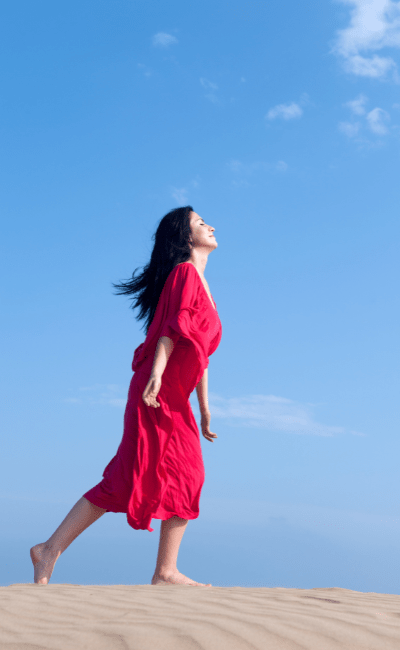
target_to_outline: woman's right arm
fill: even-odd
[[[173,350],[174,346],[172,339],[167,336],[163,336],[159,338],[156,349],[151,373],[151,377],[157,377],[161,378],[164,371],[169,358]]]
[[[161,405],[155,400],[161,387],[161,378],[169,358],[173,350],[174,346],[172,339],[167,336],[163,336],[158,339],[151,374],[148,382],[142,396],[143,400],[146,405],[156,408]]]

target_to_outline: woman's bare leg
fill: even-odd
[[[60,525],[50,538],[44,543],[37,544],[30,549],[30,553],[34,568],[34,582],[38,584],[48,584],[56,561],[61,554],[71,543],[80,534],[107,511],[96,506],[82,496],[73,507]]]
[[[151,583],[152,585],[163,584],[177,584],[201,586],[212,586],[196,582],[180,573],[177,568],[177,560],[180,544],[188,522],[187,520],[174,516],[167,520],[161,522],[159,547],[156,568]]]

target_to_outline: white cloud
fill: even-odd
[[[174,199],[176,200],[178,204],[183,205],[187,205],[188,203],[188,190],[185,188],[172,188],[171,194]]]
[[[282,172],[286,172],[288,168],[288,164],[286,162],[282,161],[278,161],[277,165],[276,163],[276,168],[277,170]]]
[[[200,82],[203,87],[207,89],[218,90],[218,85],[212,82],[205,78],[200,78]]]
[[[289,399],[272,395],[253,395],[235,398],[224,398],[214,393],[209,393],[210,409],[214,418],[228,418],[233,426],[251,427],[298,434],[308,434],[322,436],[332,436],[347,433],[358,435],[365,435],[352,431],[348,431],[343,427],[325,425],[316,421],[312,412],[312,405],[302,403]],[[63,402],[86,404],[102,404],[125,409],[126,399],[120,396],[121,391],[118,385],[110,384],[97,384],[92,386],[80,388],[81,398],[65,398]],[[194,402],[194,411],[198,412],[198,404]]]
[[[389,71],[393,70],[394,76],[397,81],[397,70],[395,62],[390,56],[382,56],[374,53],[388,47],[400,48],[400,2],[391,0],[338,0],[343,3],[351,6],[351,16],[349,25],[344,29],[338,30],[332,52],[336,54],[342,58],[346,71],[355,75],[376,78],[385,77]]]
[[[231,185],[234,187],[239,188],[246,188],[250,187],[250,182],[245,179],[241,179],[243,178],[239,179],[235,179],[231,181]]]
[[[173,44],[174,44],[178,43],[178,39],[172,35],[164,32],[160,32],[156,34],[152,37],[152,42],[154,46],[163,47],[167,47]]]
[[[281,104],[274,107],[269,110],[266,116],[267,119],[271,120],[276,118],[280,118],[288,120],[300,117],[303,113],[303,111],[299,104],[293,102],[289,104]]]
[[[217,96],[213,93],[207,93],[205,96],[208,100],[215,104],[218,104],[219,102],[219,100]]]
[[[205,78],[200,78],[200,82],[203,87],[207,90],[209,91],[205,96],[208,100],[215,104],[219,103],[219,100],[215,92],[216,91],[218,90],[218,85],[215,83]]]
[[[365,106],[369,98],[361,94],[353,100],[347,102],[343,105],[351,109],[352,113],[358,116],[364,116],[366,122],[362,122],[367,126],[371,132],[377,135],[384,135],[388,133],[388,124],[390,120],[390,116],[388,112],[381,108],[377,107],[367,113]],[[339,130],[350,138],[355,137],[359,132],[362,127],[362,123],[359,122],[340,122],[338,126]]]
[[[301,95],[299,103],[303,106],[311,103],[308,93],[304,92]]]
[[[244,167],[244,165],[238,160],[231,160],[230,162],[229,160],[228,166],[230,169],[232,171],[236,173],[242,171]]]
[[[360,123],[339,122],[338,129],[347,136],[351,138],[354,137],[358,134],[360,127]]]
[[[197,190],[199,188],[201,180],[200,176],[197,174],[193,179],[186,183],[186,187],[174,187],[170,188],[171,195],[177,202],[180,206],[187,205],[189,202],[188,194],[192,194],[193,190]]]
[[[388,113],[384,110],[378,107],[370,111],[366,116],[367,121],[370,129],[373,133],[380,135],[385,135],[388,131],[386,124],[390,121],[390,117]]]
[[[231,160],[227,165],[232,172],[242,175],[249,176],[257,172],[266,172],[271,170],[273,166],[269,163],[261,161],[257,161],[249,163],[243,163],[238,160]]]
[[[365,105],[368,100],[368,98],[364,95],[361,94],[355,99],[345,103],[344,105],[350,108],[353,113],[357,115],[364,115],[366,112]]]
[[[210,409],[214,418],[228,418],[233,426],[260,428],[275,431],[280,431],[297,434],[308,434],[327,437],[347,433],[352,433],[356,435],[364,435],[353,431],[348,431],[343,427],[331,426],[320,423],[314,419],[311,405],[303,404],[289,399],[272,395],[254,395],[236,398],[223,398],[214,393],[209,393]]]

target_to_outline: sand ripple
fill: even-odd
[[[227,650],[295,650],[304,649],[327,650],[400,650],[400,596],[358,592],[336,588],[302,590],[298,589],[270,588],[161,586],[103,586],[18,584],[0,588],[0,650]]]

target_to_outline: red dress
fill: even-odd
[[[145,340],[135,351],[132,366],[134,373],[130,384],[124,419],[123,436],[116,454],[104,470],[102,481],[83,495],[90,502],[110,512],[125,512],[130,527],[152,531],[151,518],[166,520],[175,515],[185,519],[198,518],[200,495],[205,476],[199,430],[188,398],[201,379],[209,363],[208,357],[215,352],[221,340],[222,329],[217,310],[213,307],[198,272],[192,263],[186,262],[174,267],[167,278],[158,302],[155,314]],[[174,348],[162,376],[162,385],[157,397],[160,406],[156,408],[145,405],[142,395],[150,376],[158,340],[162,336],[168,336],[174,341]]]

